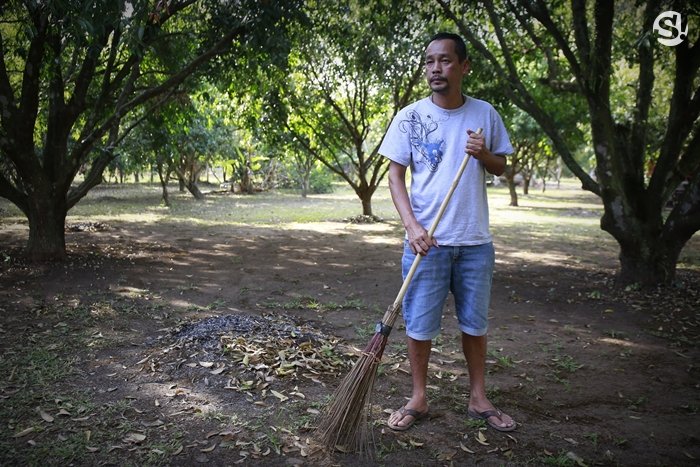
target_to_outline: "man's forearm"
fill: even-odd
[[[389,173],[389,187],[393,202],[397,211],[406,230],[413,228],[417,222],[411,206],[406,185],[405,178],[406,168],[392,162]]]
[[[496,155],[490,152],[481,159],[480,159],[486,171],[496,176],[500,176],[504,173],[506,165],[506,157],[500,155]]]

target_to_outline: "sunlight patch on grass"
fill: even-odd
[[[112,221],[119,221],[124,222],[139,223],[147,225],[161,222],[167,218],[167,212],[162,213],[146,212],[122,213],[114,213],[108,212],[103,214],[91,215],[71,215],[67,216],[66,221],[68,223],[87,221],[88,219],[93,222],[103,222],[108,223]]]
[[[269,229],[265,235],[275,235],[275,231],[315,232],[326,235],[345,235],[361,233],[361,242],[400,247],[404,232],[385,181],[372,198],[373,213],[384,221],[370,224],[355,224],[348,221],[362,213],[361,201],[350,187],[341,183],[335,184],[333,193],[313,195],[303,198],[294,190],[274,190],[251,195],[201,189],[207,193],[204,200],[197,201],[188,193],[180,193],[174,185],[170,189],[171,208],[161,205],[160,185],[154,184],[100,185],[94,189],[70,211],[67,222],[83,221],[136,223],[144,225],[168,222],[177,230],[177,224],[238,229]],[[559,188],[550,183],[545,193],[534,187],[527,196],[518,187],[519,207],[509,206],[510,195],[506,186],[488,187],[491,229],[497,248],[508,251],[509,260],[558,264],[577,264],[581,262],[615,262],[620,248],[614,238],[599,228],[603,210],[599,197],[581,189],[577,182],[565,179]],[[681,252],[678,265],[685,268],[700,268],[700,238],[696,235]],[[1,204],[4,229],[16,218],[16,223],[26,225],[26,219],[14,216],[16,209],[9,202]]]
[[[512,263],[511,259],[519,259],[528,263],[536,263],[552,265],[560,265],[568,263],[572,260],[572,256],[551,252],[545,253],[522,250],[522,251],[509,252],[506,258],[501,258],[496,261],[507,264]]]

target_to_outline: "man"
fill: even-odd
[[[425,51],[425,69],[431,95],[402,109],[394,119],[378,152],[390,159],[389,185],[392,198],[406,231],[403,259],[403,273],[405,277],[416,255],[424,256],[407,291],[403,304],[413,388],[410,400],[388,418],[388,427],[403,432],[429,413],[426,391],[428,364],[433,339],[439,334],[443,307],[449,291],[453,292],[462,338],[462,346],[468,367],[470,386],[468,417],[485,420],[488,425],[500,431],[513,431],[517,425],[512,418],[498,410],[486,397],[485,370],[487,318],[494,261],[494,251],[489,230],[485,172],[500,176],[504,171],[506,158],[513,151],[507,132],[499,115],[489,103],[462,94],[462,79],[471,71],[465,44],[460,35],[440,33],[432,38]],[[467,151],[472,157],[432,238],[428,231]],[[405,180],[406,168],[411,167],[411,191],[409,196]]]

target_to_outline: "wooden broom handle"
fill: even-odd
[[[433,236],[452,196],[458,184],[465,169],[471,158],[471,154],[468,154],[462,162],[454,178],[447,194],[442,202],[438,212],[428,232],[429,237]],[[391,308],[395,308],[400,306],[409,285],[418,267],[423,256],[418,254],[414,260],[410,269],[404,280],[401,288]],[[389,310],[381,321],[386,323],[389,317]],[[474,133],[481,134],[483,130],[480,128]]]

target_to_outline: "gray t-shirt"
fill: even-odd
[[[467,130],[475,131],[482,127],[487,147],[492,153],[505,156],[513,152],[507,131],[500,116],[490,104],[484,101],[465,96],[465,103],[457,109],[447,110],[436,105],[427,97],[400,110],[393,120],[379,149],[379,153],[397,163],[410,168],[411,173],[410,200],[415,216],[424,228],[429,229],[449,189],[461,163],[466,154],[464,150],[468,139]],[[484,168],[480,161],[471,158],[434,235],[439,245],[452,246],[478,245],[490,242],[489,219]]]

